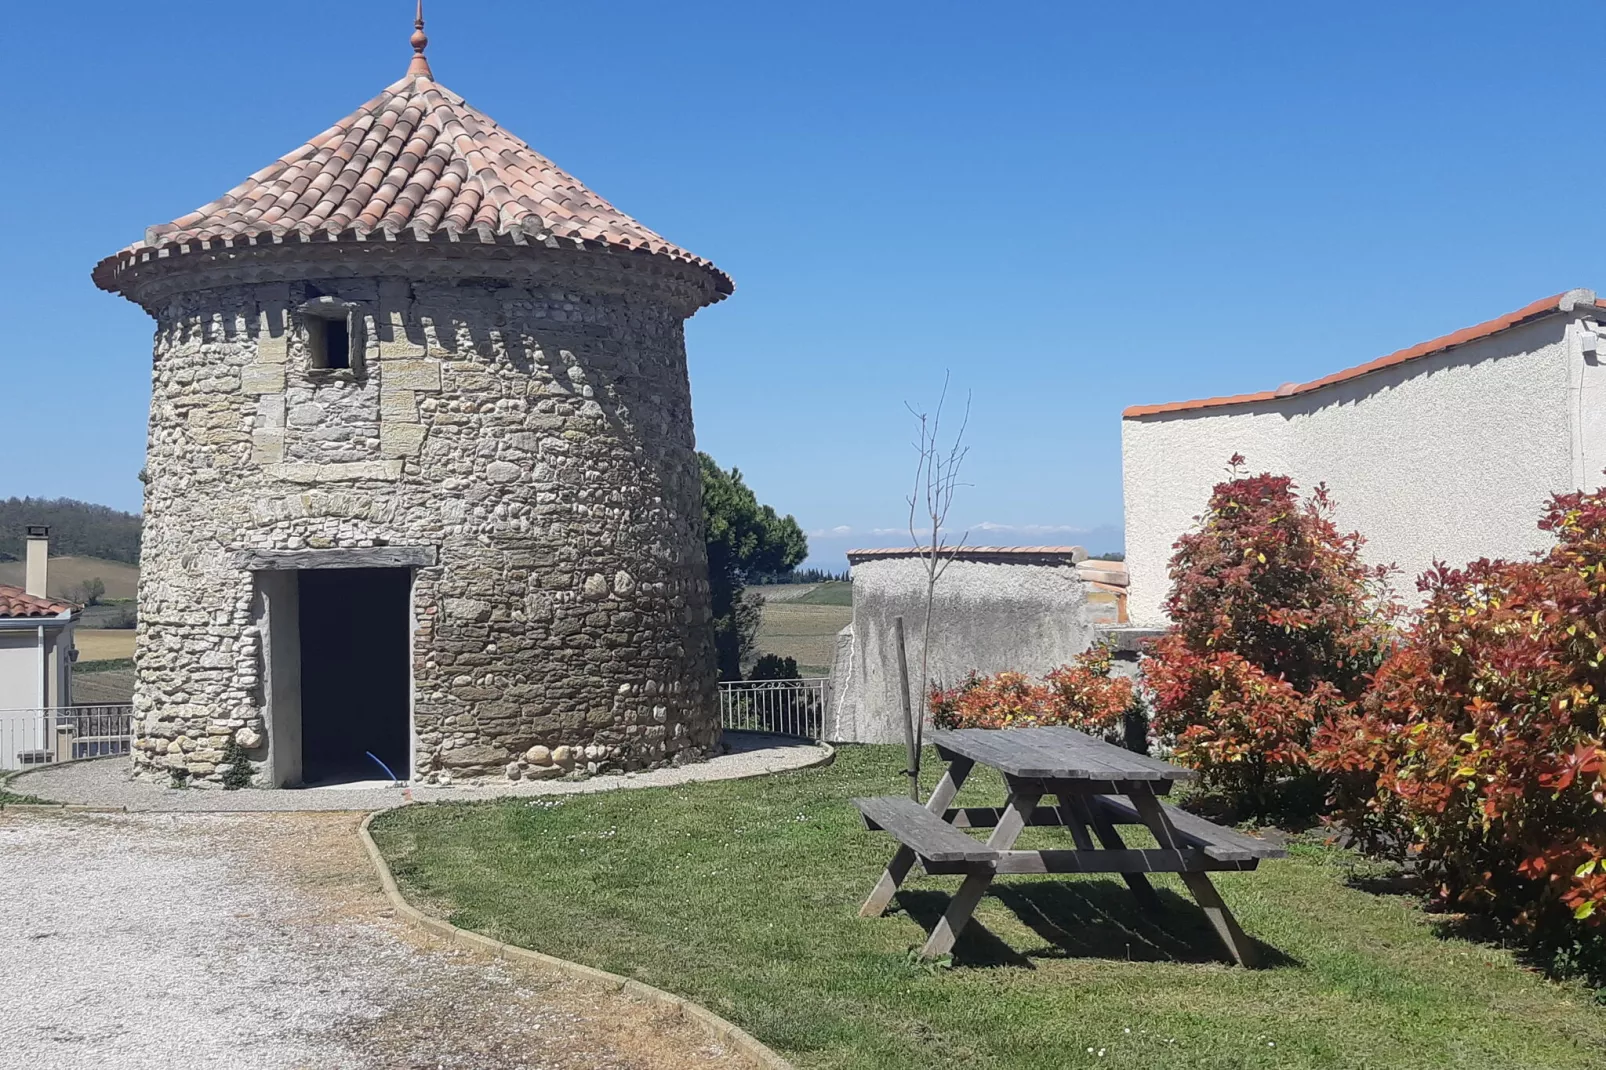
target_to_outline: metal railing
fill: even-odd
[[[821,737],[823,722],[830,700],[830,679],[822,677],[809,679],[739,681],[719,682],[718,693],[721,724],[724,729],[768,732],[816,740]]]
[[[21,709],[0,709],[0,771],[12,771],[72,759],[129,754],[132,746],[133,710],[130,704]]]

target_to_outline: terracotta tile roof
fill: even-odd
[[[1276,390],[1154,405],[1132,406],[1123,411],[1123,419],[1238,404],[1267,401],[1303,394],[1490,336],[1546,314],[1597,304],[1593,290],[1575,289],[1533,303],[1519,310],[1306,383],[1288,383]]]
[[[22,588],[0,585],[0,618],[25,618],[54,617],[77,608],[69,603],[29,595]]]
[[[1056,563],[1072,564],[1087,557],[1085,548],[1074,546],[963,546],[954,553],[957,558],[968,560],[1020,560],[1032,558],[1045,560],[1056,559]],[[923,557],[929,555],[929,548],[925,547],[849,549],[846,553],[850,563],[879,558],[910,557]]]
[[[708,261],[679,248],[619,210],[454,93],[434,81],[415,38],[416,57],[408,75],[319,136],[260,171],[218,199],[170,223],[147,229],[145,239],[99,262],[92,275],[98,286],[116,293],[120,269],[141,260],[211,247],[294,241],[444,240],[513,244],[562,242],[643,251],[698,266],[711,275],[719,298],[733,291],[731,279]]]

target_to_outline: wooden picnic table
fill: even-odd
[[[1161,802],[1176,782],[1195,778],[1196,773],[1123,748],[1067,727],[937,730],[928,734],[948,768],[924,806],[904,796],[854,799],[869,828],[888,831],[900,845],[860,912],[865,917],[881,916],[917,859],[929,874],[963,874],[964,880],[921,952],[924,958],[948,954],[995,875],[1022,873],[1120,873],[1144,910],[1159,911],[1161,903],[1145,875],[1154,872],[1176,872],[1208,917],[1235,962],[1252,966],[1254,949],[1208,877],[1209,870],[1254,870],[1261,858],[1285,856],[1284,850]],[[977,763],[999,770],[1008,784],[1003,808],[949,806]],[[1069,831],[1075,849],[1014,850],[1015,842],[1026,825],[1062,827]],[[1128,849],[1116,826],[1146,825],[1159,847]],[[968,828],[992,829],[985,843],[961,830]],[[1053,796],[1058,805],[1041,805],[1044,796]]]

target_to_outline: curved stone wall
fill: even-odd
[[[195,779],[217,779],[224,745],[232,735],[261,768],[274,742],[264,664],[265,587],[248,563],[250,552],[434,547],[436,563],[416,569],[413,591],[414,776],[549,775],[566,768],[638,768],[701,756],[718,738],[706,568],[700,530],[700,490],[684,352],[683,319],[701,303],[694,282],[560,256],[477,262],[424,250],[354,261],[279,253],[254,269],[155,274],[135,296],[157,317],[136,666],[136,766],[145,771],[185,770]],[[353,306],[364,340],[361,370],[312,369],[301,305],[319,297]]]

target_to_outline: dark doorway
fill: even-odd
[[[307,785],[344,781],[386,779],[375,756],[401,780],[410,777],[410,670],[409,629],[411,570],[404,568],[314,569],[299,571],[299,629],[301,673],[302,778]]]

